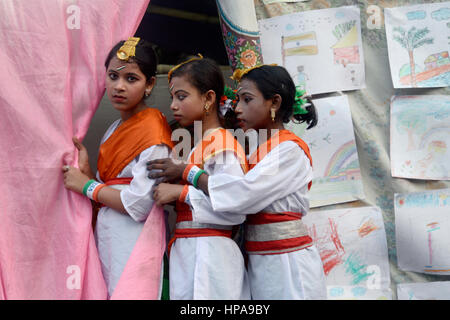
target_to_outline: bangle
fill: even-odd
[[[188,183],[193,184],[193,180],[198,172],[198,171],[202,170],[200,168],[194,165],[190,166],[190,169],[186,176],[186,180]]]
[[[97,199],[98,193],[100,190],[101,189],[107,185],[103,184],[102,184],[92,179],[88,181],[83,188],[83,194],[88,197],[88,198],[97,202]]]
[[[198,171],[193,180],[192,186],[193,185],[196,189],[198,186],[198,180],[200,176],[204,173],[206,173],[205,171],[201,169],[201,170]]]
[[[91,184],[96,182],[96,181],[92,179],[88,181],[84,186],[82,191],[83,195],[87,196],[87,191]]]
[[[188,164],[185,168],[182,175],[182,179],[187,182],[188,181],[187,179],[189,172],[192,168],[193,166],[194,168],[194,164]]]
[[[183,202],[185,202],[189,189],[188,185],[186,185],[188,184],[184,185],[182,192],[179,197],[178,201]]]
[[[197,188],[197,186],[198,180],[202,173],[206,173],[204,170],[194,165],[189,165],[189,169],[190,168],[186,176],[186,181],[191,184],[195,187]]]
[[[94,190],[92,194],[92,200],[96,201],[94,202],[99,202],[98,199],[98,194],[100,190],[104,187],[106,187],[106,184],[99,184]]]

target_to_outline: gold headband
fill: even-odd
[[[118,59],[123,60],[127,60],[131,57],[135,57],[135,52],[136,46],[140,40],[140,38],[136,37],[130,37],[121,47],[117,52],[117,55]]]
[[[170,82],[172,73],[177,69],[183,65],[192,61],[199,60],[203,59],[203,56],[199,53],[198,55],[197,53],[197,57],[192,58],[186,61],[179,64],[171,69],[168,73],[168,82]]]
[[[257,68],[259,68],[263,66],[266,66],[266,64],[260,64],[262,65],[258,65],[245,69],[236,69],[233,74],[230,78],[233,80],[240,82],[242,77],[249,72]],[[267,64],[270,66],[277,66],[277,64]]]

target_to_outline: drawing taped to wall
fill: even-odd
[[[448,236],[448,230],[450,230],[450,189],[437,190],[404,194],[395,194],[395,208],[396,236],[398,263],[400,268],[407,271],[412,271],[433,274],[450,274],[450,257],[449,253],[450,243],[450,239]]]
[[[395,88],[420,87],[442,87],[450,85],[450,63],[448,41],[450,34],[448,23],[450,19],[450,2],[443,2],[385,9],[385,19],[389,58],[393,83]]]
[[[319,117],[318,124],[313,128],[309,130],[304,130],[305,124],[299,124],[289,123],[285,126],[304,140],[309,146],[313,160],[314,168],[314,176],[312,186],[309,194],[311,207],[315,207],[357,200],[365,198],[364,193],[351,115],[347,95],[313,100]]]
[[[383,221],[380,209],[376,207],[362,207],[360,208],[318,211],[311,211],[304,219],[314,243],[320,254],[324,267],[326,278],[329,299],[391,299],[391,294],[389,288],[390,278],[386,238]]]
[[[299,12],[267,19],[259,20],[261,48],[265,63],[276,63],[285,67],[290,73],[297,85],[302,85],[310,94],[359,89],[365,87],[364,63],[360,27],[360,12],[358,7],[354,6]],[[300,72],[309,76],[297,78]],[[298,70],[299,66],[302,70]]]
[[[422,96],[394,96],[391,100],[391,142],[390,146],[391,166],[392,176],[397,177],[420,179],[439,180],[450,180],[450,163],[448,160],[450,157],[450,100],[449,96],[439,95],[424,95]]]
[[[403,283],[397,285],[397,296],[398,300],[450,300],[450,281],[435,281],[437,282],[414,283]]]

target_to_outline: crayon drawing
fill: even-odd
[[[364,194],[358,157],[351,116],[347,96],[339,96],[314,100],[318,117],[318,124],[313,128],[309,130],[304,130],[304,125],[297,125],[290,122],[286,127],[294,132],[300,137],[309,145],[313,161],[313,166],[314,176],[311,189],[309,194],[311,207],[315,207],[358,200],[364,198]]]
[[[414,283],[405,283],[397,285],[397,296],[398,300],[450,300],[450,281],[438,281],[434,282]]]
[[[376,207],[362,207],[360,208],[319,211],[315,210],[305,216],[304,221],[322,260],[326,277],[328,293],[328,299],[391,299],[389,287],[390,279],[386,238],[381,211]]]
[[[450,157],[450,99],[448,96],[430,95],[425,96],[401,96],[393,97],[391,101],[391,142],[390,146],[391,166],[392,176],[397,177],[420,179],[439,180],[450,180],[450,163],[448,160]]]
[[[450,20],[450,2],[425,4],[404,7],[390,8],[385,8],[385,21],[391,72],[394,88],[423,87],[442,87],[450,85],[450,65],[448,41],[450,30],[447,25]]]
[[[259,20],[260,37],[262,54],[265,63],[276,63],[285,67],[293,78],[295,83],[305,89],[311,94],[358,89],[365,87],[364,59],[361,38],[360,13],[359,7],[354,6],[298,12],[267,19]]]
[[[449,252],[450,244],[450,239],[448,236],[448,230],[450,230],[450,189],[439,190],[395,195],[395,211],[397,251],[399,268],[408,271],[412,271],[433,274],[450,274],[450,256]]]

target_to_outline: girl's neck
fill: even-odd
[[[202,136],[204,136],[206,131],[209,130],[215,129],[221,127],[221,123],[220,123],[219,119],[215,110],[213,110],[214,113],[207,116],[207,115],[204,116],[202,120]]]
[[[135,107],[129,110],[120,112],[121,116],[122,122],[124,122],[129,119],[133,116],[142,111],[146,109],[147,107],[144,101],[142,101]]]
[[[269,140],[272,136],[274,134],[277,132],[276,130],[280,131],[285,129],[283,123],[279,122],[270,122],[266,127],[265,129],[267,130],[267,136]]]

